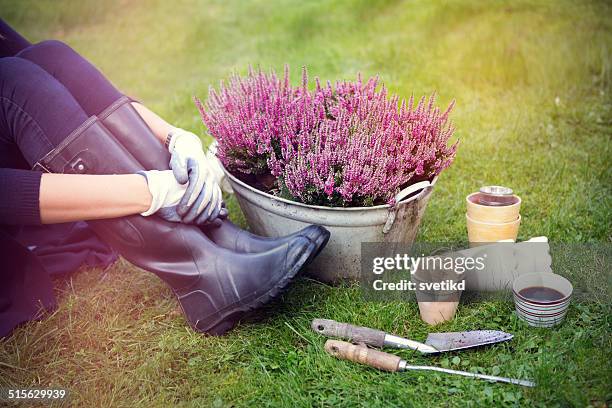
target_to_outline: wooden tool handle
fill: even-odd
[[[384,346],[385,332],[378,330],[362,327],[354,326],[350,324],[337,322],[333,320],[323,319],[314,319],[311,325],[312,329],[316,332],[329,337],[337,337],[355,343],[363,343],[375,347],[380,348]]]
[[[363,345],[355,345],[347,342],[335,340],[327,340],[325,346],[325,350],[330,354],[338,358],[367,365],[382,370],[392,372],[398,371],[401,358],[392,354],[368,348]]]

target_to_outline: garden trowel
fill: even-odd
[[[365,327],[361,327],[326,319],[314,319],[311,326],[314,331],[327,337],[334,337],[357,343],[379,348],[386,347],[413,349],[425,354],[432,354],[466,349],[506,341],[513,338],[512,334],[494,330],[480,330],[460,332],[436,333],[430,333],[424,343],[419,342],[390,334],[382,331]]]
[[[346,360],[370,366],[377,369],[392,372],[399,372],[411,370],[419,370],[434,371],[497,382],[501,382],[530,387],[537,386],[534,382],[527,380],[496,376],[432,366],[412,365],[398,356],[380,351],[371,349],[363,345],[356,345],[342,341],[334,340],[327,340],[325,346],[326,352],[340,359]]]

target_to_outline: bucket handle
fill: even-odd
[[[408,196],[419,190],[422,190],[435,184],[426,180],[408,186],[399,192],[395,197],[395,201],[396,205],[391,209],[389,211],[388,215],[387,220],[382,230],[383,234],[387,234],[391,229],[395,220],[397,211],[397,204],[402,200]]]
[[[405,198],[411,194],[419,190],[424,189],[434,184],[429,182],[430,181],[425,180],[408,186],[399,192],[395,197],[395,202],[398,203]]]

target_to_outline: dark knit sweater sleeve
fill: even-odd
[[[40,185],[42,173],[36,171],[16,169],[0,168],[0,224],[17,225],[41,224],[39,203]]]

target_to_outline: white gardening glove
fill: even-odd
[[[137,172],[144,177],[145,177],[152,199],[149,209],[141,214],[143,216],[149,216],[156,213],[168,221],[177,222],[181,222],[181,218],[176,211],[176,207],[186,192],[187,185],[178,183],[172,171],[170,170],[161,171],[155,170]]]
[[[233,189],[230,184],[223,169],[220,161],[216,154],[218,144],[215,139],[209,146],[206,153],[206,158],[210,165],[210,168],[214,175],[216,181],[224,192],[231,194],[233,194]]]
[[[173,128],[169,134],[168,150],[171,154],[170,166],[176,179],[180,183],[189,183],[184,196],[177,206],[177,212],[185,223],[205,224],[214,221],[217,217],[226,218],[227,210],[223,207],[223,203],[221,191],[202,148],[202,144],[200,140],[195,134],[179,128]]]

